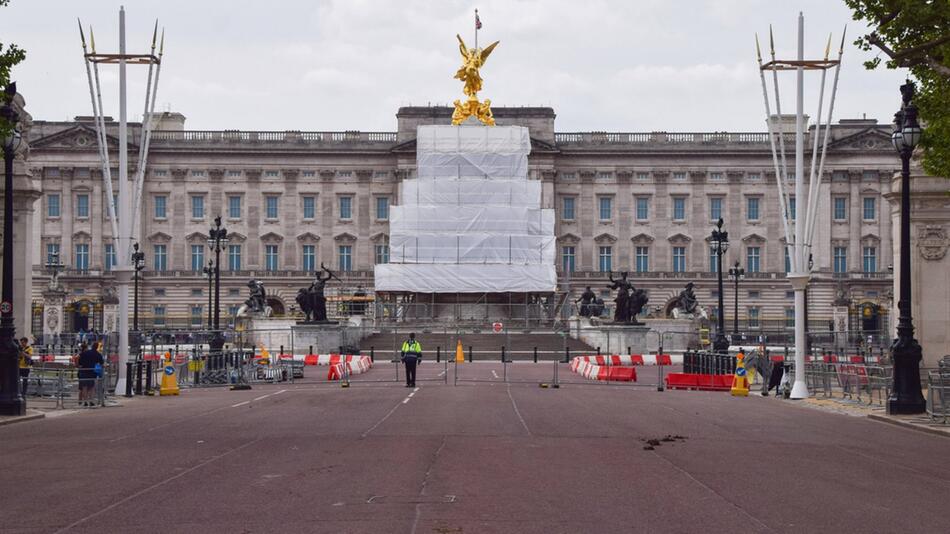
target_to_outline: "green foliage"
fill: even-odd
[[[920,117],[925,127],[922,143],[924,151],[924,168],[929,174],[950,177],[950,0],[844,0],[854,12],[854,19],[866,22],[873,30],[856,40],[855,44],[865,51],[877,49],[887,57],[884,62],[887,68],[908,68],[918,83],[918,92],[915,101],[920,110]],[[880,56],[864,64],[869,70],[878,67],[883,61]],[[897,102],[897,91],[895,87],[895,102]]]
[[[21,49],[14,44],[8,44],[5,49],[2,42],[0,42],[0,90],[6,87],[10,81],[10,72],[12,67],[24,60],[26,56],[25,51]],[[13,127],[6,120],[0,118],[0,138],[5,137]],[[0,0],[0,7],[7,5],[10,0]]]

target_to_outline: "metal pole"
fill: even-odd
[[[790,399],[803,399],[808,397],[808,391],[805,379],[805,354],[806,350],[805,335],[805,290],[808,284],[809,274],[805,269],[804,235],[806,211],[804,183],[804,68],[800,63],[796,70],[797,91],[796,96],[795,175],[796,214],[794,243],[793,272],[788,276],[795,292],[795,376]],[[804,18],[800,12],[798,20],[798,62],[804,62]]]
[[[13,285],[13,265],[14,261],[13,250],[14,197],[13,180],[14,146],[3,146],[4,170],[4,200],[3,245],[2,304],[0,316],[0,352],[3,381],[0,392],[0,415],[24,415],[26,411],[26,403],[20,392],[19,377],[17,370],[17,356],[18,350],[16,346],[13,307],[14,290]],[[15,123],[18,119],[17,114],[12,110],[11,101],[4,105],[3,116]],[[13,95],[7,95],[12,100]],[[15,95],[15,85],[13,91]]]

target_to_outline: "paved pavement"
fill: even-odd
[[[313,379],[293,384],[257,386],[251,391],[187,390],[178,398],[136,398],[119,407],[80,411],[0,428],[0,468],[5,486],[0,532],[580,532],[945,532],[950,530],[950,442],[947,438],[770,398],[734,398],[725,393],[664,391],[641,387],[565,384],[559,389],[537,387],[545,373],[541,366],[508,366],[525,383],[507,384],[493,378],[505,372],[500,364],[466,364],[459,368],[464,377],[485,378],[486,382],[461,381],[454,387],[454,368],[447,384],[437,382],[443,369],[427,361],[417,390],[387,381],[393,369],[384,365],[358,377],[348,389]]]

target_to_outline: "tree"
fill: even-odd
[[[12,67],[24,60],[26,56],[25,51],[21,49],[14,44],[9,44],[4,50],[4,45],[0,41],[0,91],[10,83],[10,72]],[[0,139],[4,138],[12,129],[13,125],[8,123],[5,119],[0,118]],[[7,5],[10,0],[0,0],[0,7]]]
[[[887,57],[886,68],[908,68],[920,87],[915,100],[926,129],[922,140],[924,169],[931,174],[950,178],[950,0],[844,0],[854,12],[854,19],[867,22],[872,31],[856,40],[855,44],[865,51],[877,49]],[[874,69],[883,62],[880,56],[864,63],[868,69]]]

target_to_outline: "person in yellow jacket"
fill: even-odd
[[[21,381],[21,395],[25,397],[27,395],[28,383],[28,379],[33,363],[32,359],[33,349],[29,342],[28,338],[24,337],[20,339],[19,362],[19,374]]]
[[[422,353],[421,344],[415,338],[415,334],[410,332],[408,340],[403,343],[401,350],[401,359],[405,366],[406,378],[406,387],[415,387],[416,369],[417,363],[421,362]]]

